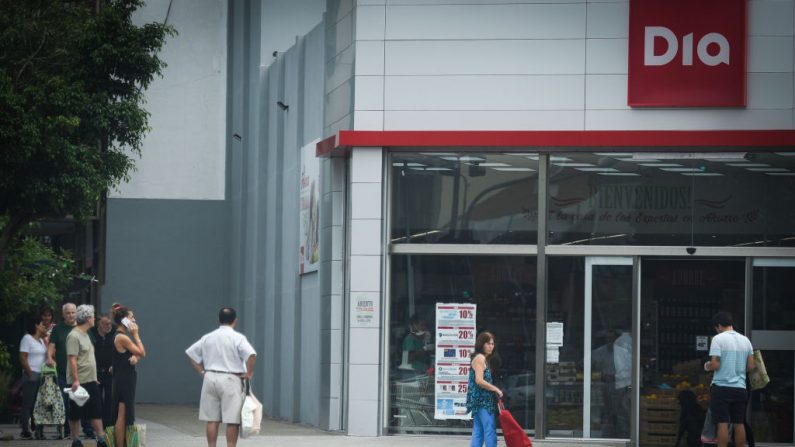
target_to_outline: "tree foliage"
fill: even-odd
[[[42,219],[69,216],[81,219],[92,215],[102,195],[125,179],[133,167],[147,129],[148,114],[144,108],[144,91],[165,66],[157,53],[174,30],[168,25],[153,23],[140,26],[133,23],[132,14],[143,4],[142,0],[0,0],[0,216],[8,217],[0,238],[0,273],[4,269],[18,234],[30,222]]]

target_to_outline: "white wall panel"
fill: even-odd
[[[629,11],[629,2],[620,2],[618,3],[589,3],[587,6],[587,38],[624,38],[628,37]]]
[[[385,1],[390,5],[471,5],[496,4],[514,4],[519,2],[516,0],[359,0],[359,2],[364,1],[369,3],[376,2],[381,2],[381,4]],[[585,3],[585,0],[521,0],[521,3],[546,3],[550,4],[563,3]],[[615,0],[605,0],[608,1],[617,1]],[[596,0],[588,0],[591,1],[598,1]]]
[[[340,18],[340,20],[334,24],[330,24],[326,29],[326,50],[325,57],[329,59],[334,57],[345,49],[352,45],[354,40],[353,35],[354,31],[353,20],[353,14],[351,13]]]
[[[385,6],[358,6],[355,13],[356,17],[355,40],[383,40],[385,31]]]
[[[755,0],[748,2],[748,27],[749,35],[756,36],[793,36],[793,17],[795,13],[792,0]]]
[[[378,420],[378,401],[374,400],[350,400],[348,403],[348,427],[347,434],[354,436],[377,436],[377,429],[380,424]],[[377,389],[371,394],[376,397],[378,393]]]
[[[352,385],[349,397],[353,400],[366,400],[373,399],[376,394],[371,393],[374,389],[377,392],[380,380],[379,369],[379,365],[368,365],[352,364],[349,370],[349,380]],[[379,338],[376,334],[376,340]]]
[[[582,110],[575,111],[389,111],[385,112],[384,130],[537,130],[582,130],[584,126],[584,114]]]
[[[356,87],[354,103],[354,110],[384,110],[384,76],[355,76],[354,80]]]
[[[620,75],[590,75],[586,76],[586,108],[590,110],[609,109],[628,109],[627,102],[627,80],[628,78],[626,74]]]
[[[385,88],[385,105],[387,110],[562,110],[583,109],[584,80],[582,75],[557,75],[521,76],[507,75],[505,76],[397,76],[387,77]]]
[[[628,74],[628,39],[588,39],[586,42],[586,73],[603,74]]]
[[[360,110],[355,112],[353,116],[352,129],[359,130],[384,130],[384,111],[364,111]]]
[[[792,37],[755,37],[751,36],[748,40],[748,66],[747,70],[750,72],[793,72],[793,41]]]
[[[350,328],[349,335],[350,350],[349,355],[351,366],[356,365],[378,365],[380,348],[380,329],[376,328]],[[355,382],[350,390],[355,387]]]
[[[355,71],[357,75],[384,75],[384,65],[385,45],[383,41],[358,41],[355,46],[356,62]]]
[[[693,109],[682,110],[638,109],[631,110],[586,110],[586,130],[689,130],[710,129],[714,130],[761,129],[792,129],[792,109],[776,110],[708,109],[701,110]]]
[[[352,162],[351,165],[351,183],[380,183],[382,179],[383,163],[382,151],[380,147],[374,148],[361,148],[362,150],[353,151],[351,155]],[[380,236],[376,239],[380,240]]]
[[[349,79],[334,90],[328,93],[325,98],[324,119],[324,123],[334,123],[349,114],[353,107],[353,79]]]
[[[455,5],[387,6],[386,39],[390,40],[399,39],[533,39],[550,39],[583,38],[585,34],[585,4],[487,4],[485,5]]]
[[[357,219],[351,221],[351,233],[356,236],[351,238],[351,255],[381,255],[381,244],[372,244],[372,241],[381,240],[381,219]]]
[[[793,77],[791,73],[749,73],[747,79],[748,95],[747,108],[752,109],[791,109],[793,106]]]
[[[585,56],[584,39],[551,40],[457,40],[387,41],[385,49],[385,74],[390,75],[500,74],[583,74]]]
[[[381,217],[381,183],[353,183],[351,186],[351,208],[352,206],[351,217],[354,219],[376,219]],[[362,291],[367,289],[358,289]]]

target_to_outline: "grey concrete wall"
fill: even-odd
[[[218,309],[227,302],[229,278],[228,255],[228,205],[221,201],[121,199],[108,199],[108,209],[106,263],[107,275],[102,294],[101,310],[106,313],[114,301],[133,307],[141,329],[141,336],[147,350],[147,356],[138,366],[137,398],[139,402],[174,403],[197,403],[201,386],[200,378],[190,366],[183,351],[204,333],[216,327]]]

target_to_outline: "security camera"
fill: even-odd
[[[690,255],[692,255],[696,253],[696,248],[691,246],[686,248],[686,252]]]

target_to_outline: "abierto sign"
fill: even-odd
[[[633,107],[743,107],[746,103],[746,0],[630,0],[629,29],[628,104]]]

